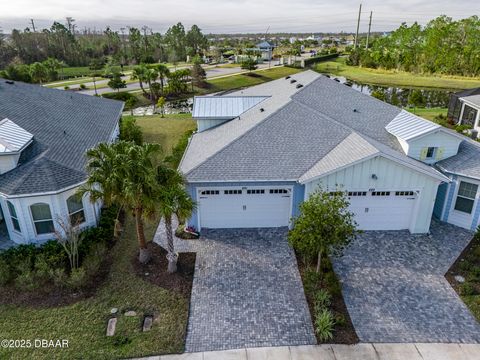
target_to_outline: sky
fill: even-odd
[[[108,25],[115,30],[130,26],[141,27],[145,25],[156,31],[163,33],[171,25],[179,21],[188,27],[195,23],[206,33],[239,33],[254,32],[265,33],[286,32],[355,32],[360,0],[332,0],[328,1],[310,0],[8,0],[0,0],[0,29],[7,33],[14,28],[23,29],[29,25],[30,18],[34,19],[37,29],[49,27],[53,21],[63,21],[68,16],[74,18],[78,29],[90,28],[103,29]],[[363,1],[360,31],[368,31],[369,12],[373,10],[372,31],[388,31],[397,27],[403,22],[410,24],[416,21],[424,25],[432,18],[444,14],[456,19],[480,14],[480,0],[370,0]]]

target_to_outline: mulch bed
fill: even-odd
[[[191,294],[192,285],[195,266],[196,253],[180,253],[177,264],[177,272],[173,273],[167,273],[168,260],[166,259],[167,251],[156,243],[150,242],[147,247],[152,257],[148,264],[139,264],[137,256],[132,259],[134,270],[137,275],[147,281],[157,286],[176,292],[189,299]]]
[[[343,316],[345,320],[345,324],[336,324],[334,328],[333,339],[326,341],[321,341],[316,333],[318,343],[354,344],[358,343],[359,339],[356,333],[343,298],[343,294],[337,294],[334,292],[329,291],[328,286],[321,279],[317,286],[320,288],[325,288],[331,294],[332,298],[330,309],[333,315],[338,315]],[[314,269],[316,264],[312,263],[307,266],[304,262],[302,257],[297,254],[297,261],[300,274],[303,280],[306,269]],[[315,329],[314,320],[314,303],[312,295],[305,292],[313,324]],[[326,259],[324,261],[323,272],[332,271],[331,266]],[[324,270],[326,266],[327,270]]]
[[[64,306],[72,304],[79,301],[93,296],[104,283],[109,273],[113,258],[110,251],[108,249],[101,264],[100,268],[96,275],[87,281],[87,285],[80,290],[75,291],[68,289],[61,289],[51,284],[42,284],[42,286],[32,291],[23,291],[16,289],[14,285],[11,285],[0,288],[0,305],[7,305],[26,306],[36,308],[44,308]]]
[[[474,236],[470,242],[447,272],[445,276],[447,280],[457,293],[459,293],[459,287],[462,284],[455,280],[454,276],[458,275],[462,276],[466,279],[468,278],[469,272],[462,269],[461,263],[467,261],[471,263],[471,265],[475,266],[480,267],[480,256],[473,255],[474,250],[480,248],[480,236]],[[480,282],[476,281],[471,281],[470,283],[475,289],[477,294],[480,293]],[[477,252],[480,252],[478,249]]]

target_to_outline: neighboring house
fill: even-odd
[[[474,88],[455,93],[451,95],[449,105],[447,117],[452,124],[461,125],[466,125],[472,130],[476,132],[474,136],[477,137],[480,129],[480,88]]]
[[[191,196],[198,204],[198,208],[188,223],[198,229],[210,228],[274,227],[289,226],[292,217],[298,214],[300,204],[319,186],[328,191],[347,190],[352,211],[362,230],[394,230],[407,229],[414,233],[427,233],[429,229],[433,211],[442,219],[467,228],[476,228],[480,211],[478,186],[480,182],[480,147],[476,142],[455,132],[364,94],[312,71],[306,71],[295,75],[222,96],[201,96],[194,99],[193,115],[197,119],[199,131],[192,136],[179,168],[186,178]]]
[[[269,61],[273,58],[273,54],[274,46],[267,41],[263,41],[256,45],[256,47],[258,50],[263,61]]]
[[[16,243],[27,243],[53,239],[55,231],[61,231],[59,222],[70,222],[81,227],[94,226],[97,222],[100,209],[100,203],[93,204],[87,196],[79,197],[75,192],[85,181],[87,176],[85,170],[86,159],[85,152],[99,143],[115,141],[119,133],[119,120],[123,106],[121,102],[28,84],[0,79],[0,212],[1,216],[0,233],[4,238],[7,236]]]

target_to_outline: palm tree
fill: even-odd
[[[143,64],[142,64],[135,67],[132,72],[131,78],[134,80],[138,80],[139,82],[140,87],[142,91],[145,95],[148,95],[145,89],[144,88],[143,83],[146,82],[146,75],[148,68]]]
[[[135,218],[137,239],[139,244],[139,262],[144,263],[149,261],[150,255],[147,249],[144,230],[144,219],[155,212],[155,200],[158,186],[156,180],[154,162],[155,157],[160,150],[159,144],[151,144],[137,145],[132,142],[120,141],[112,144],[101,143],[95,148],[87,151],[87,169],[89,176],[86,183],[81,192],[88,192],[92,202],[102,199],[106,205],[116,204],[131,211]]]
[[[180,219],[185,219],[190,217],[196,206],[195,202],[191,199],[184,187],[185,182],[182,176],[178,171],[162,165],[157,168],[157,182],[159,187],[157,197],[159,204],[157,208],[160,214],[164,218],[167,241],[167,253],[168,267],[167,271],[170,273],[176,272],[177,268],[177,254],[175,253],[173,239],[172,218],[174,214]]]
[[[166,64],[159,64],[155,66],[158,73],[158,76],[160,80],[161,89],[162,95],[163,95],[165,83],[165,79],[167,78],[170,73],[170,71]]]

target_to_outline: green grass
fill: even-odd
[[[209,93],[230,90],[256,85],[273,80],[302,71],[302,70],[286,67],[275,67],[275,68],[264,70],[254,72],[257,76],[254,77],[247,74],[240,74],[219,78],[208,80],[209,88],[205,89],[196,89],[201,93]]]
[[[172,149],[176,144],[185,132],[196,129],[196,122],[192,119],[191,114],[173,114],[171,115],[167,115],[162,119],[160,115],[144,116],[137,116],[136,118],[137,124],[141,127],[144,134],[144,142],[152,142],[161,143],[164,155],[169,155]]]
[[[0,349],[0,358],[17,359],[112,359],[143,356],[155,354],[183,352],[184,340],[188,315],[188,301],[180,295],[153,285],[136,276],[132,271],[132,258],[137,250],[135,230],[132,218],[128,216],[123,235],[111,251],[114,260],[109,277],[94,296],[71,305],[52,308],[36,308],[0,305],[1,323],[1,339],[66,339],[70,342],[68,349]],[[189,115],[173,115],[162,119],[160,116],[138,117],[138,123],[142,127],[146,141],[161,143],[167,155],[185,131],[195,128],[195,124]],[[117,307],[121,311],[134,309],[138,316],[133,318],[122,317],[118,320],[116,334],[128,337],[129,343],[122,345],[115,345],[115,339],[105,337],[106,325],[112,307]],[[159,312],[159,319],[147,333],[140,332],[143,313]],[[146,237],[151,240],[159,220],[158,218],[146,224]]]
[[[435,117],[442,115],[446,116],[447,114],[448,109],[446,108],[440,108],[436,107],[438,108],[406,108],[405,110],[409,111],[416,115],[432,121],[435,121]]]
[[[464,89],[478,87],[480,86],[480,78],[473,78],[457,76],[427,75],[416,74],[400,71],[377,69],[371,69],[345,65],[345,58],[339,58],[334,61],[329,61],[317,64],[315,70],[325,73],[330,73],[336,75],[345,77],[351,80],[367,84],[389,86],[410,87],[429,88],[452,89]]]

